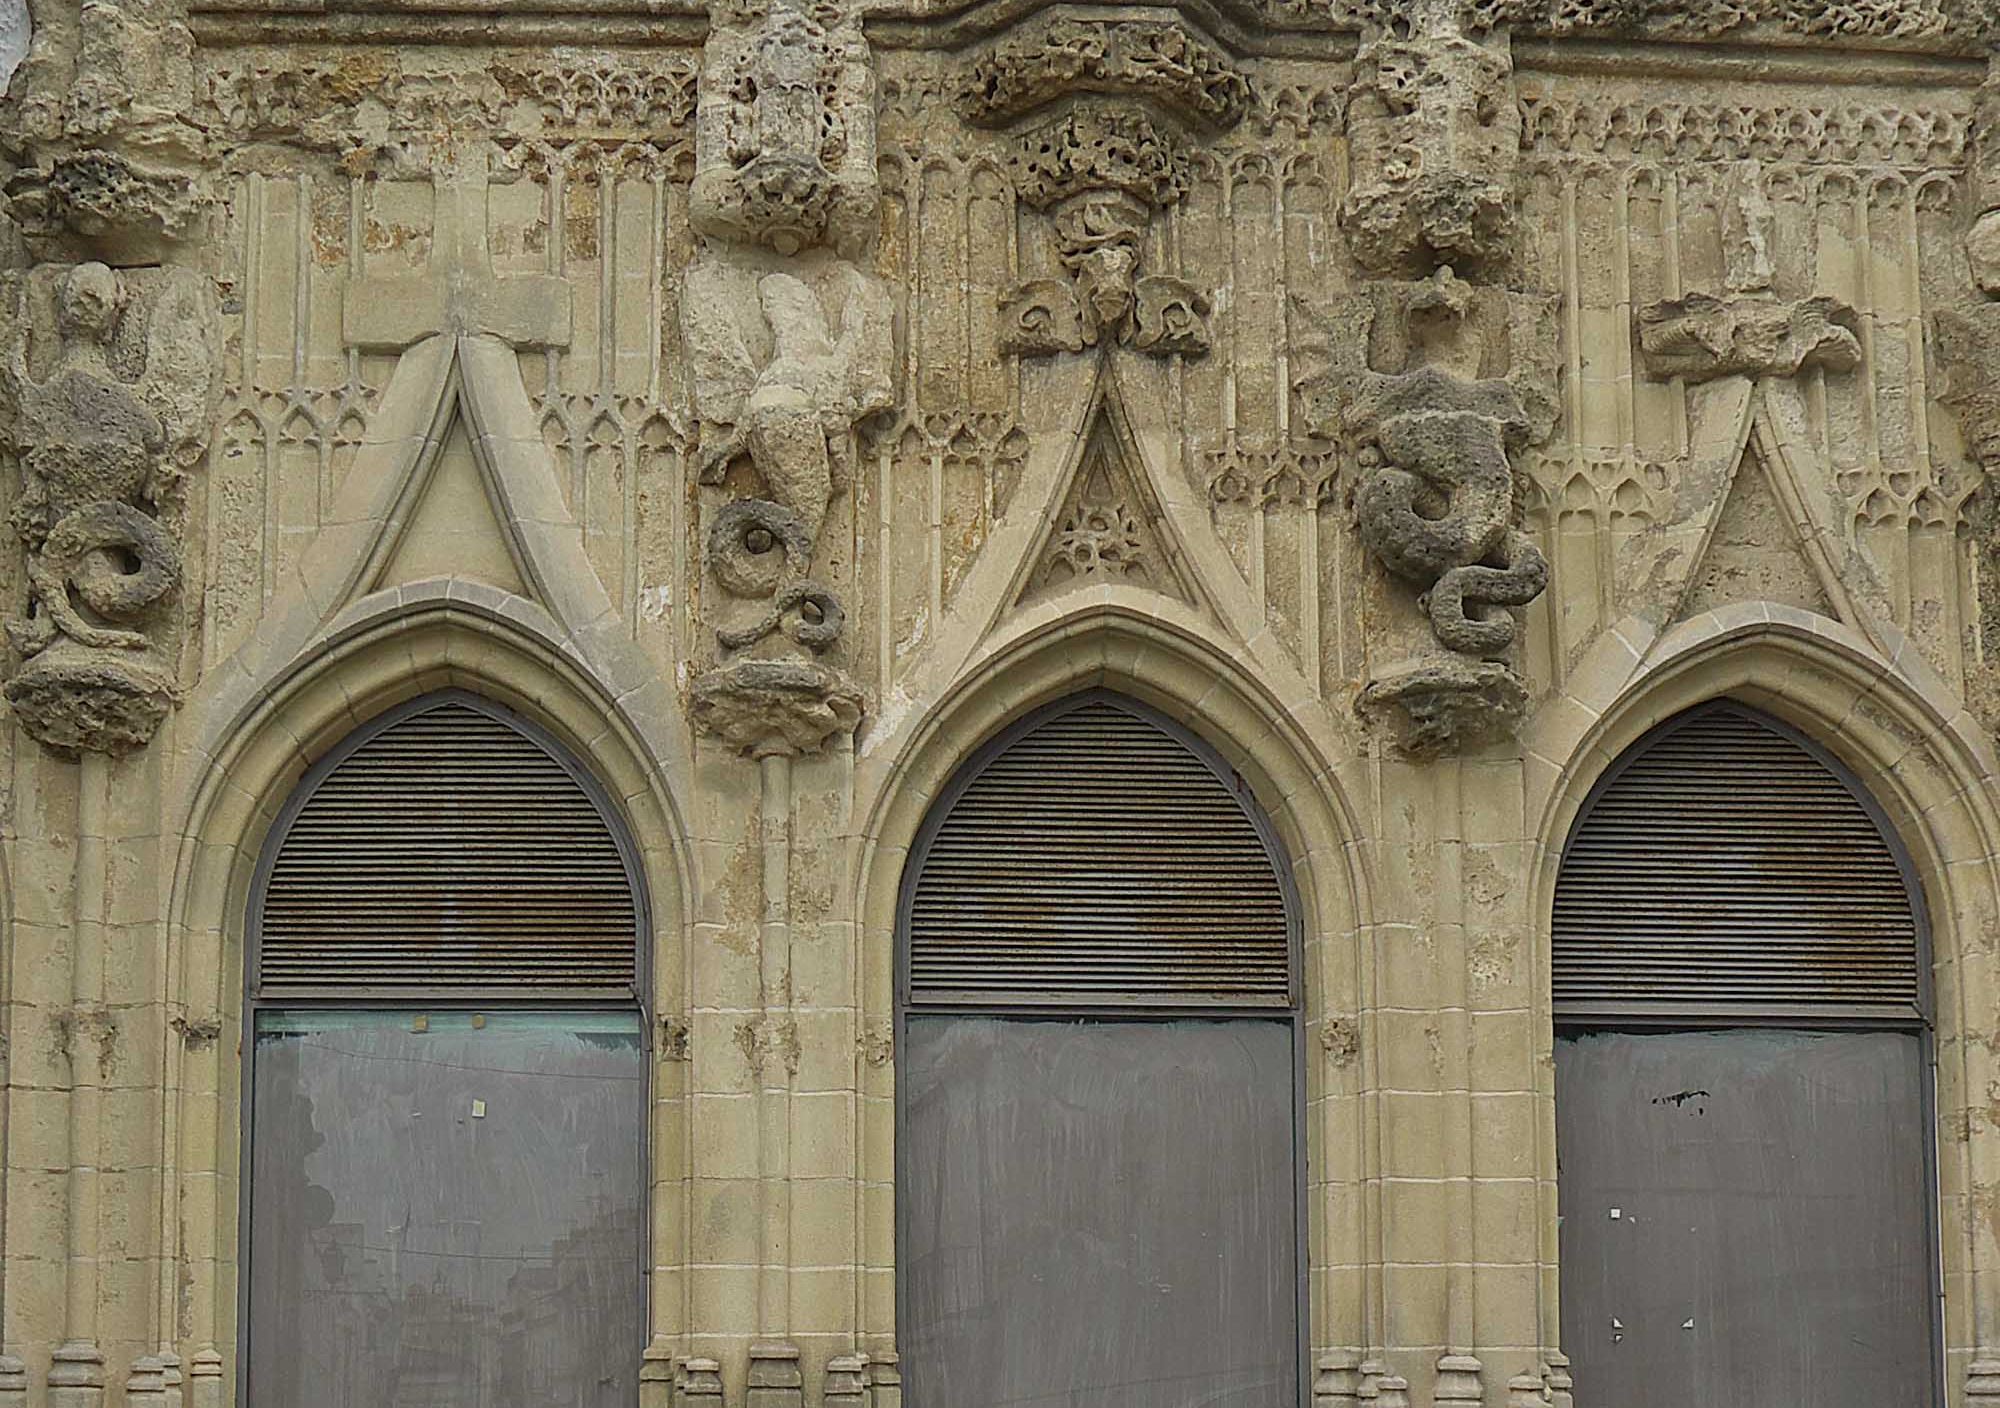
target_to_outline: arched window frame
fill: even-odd
[[[1923,1183],[1928,1196],[1927,1227],[1931,1306],[1931,1402],[1941,1407],[1948,1401],[1945,1380],[1948,1327],[1945,1301],[1937,1089],[1936,990],[1930,914],[1922,879],[1907,845],[1877,798],[1833,752],[1801,729],[1754,706],[1723,695],[1694,704],[1652,726],[1626,746],[1594,782],[1570,821],[1554,871],[1559,891],[1563,863],[1603,797],[1660,739],[1715,713],[1733,713],[1783,737],[1828,771],[1860,806],[1888,850],[1908,898],[1914,930],[1917,1001],[1915,1011],[1874,1011],[1776,1007],[1760,1013],[1737,1008],[1722,1010],[1692,1004],[1680,1011],[1620,1010],[1613,1006],[1559,1005],[1545,987],[1555,1038],[1592,1032],[1689,1032],[1731,1029],[1779,1029],[1828,1032],[1891,1031],[1914,1035],[1919,1043],[1919,1074],[1923,1106],[1920,1125],[1928,1134],[1921,1148]],[[1554,1118],[1559,1125],[1563,1115],[1557,1099]]]
[[[485,695],[455,686],[429,692],[388,708],[347,733],[299,779],[263,840],[245,906],[241,1058],[238,1063],[240,1127],[237,1166],[236,1393],[238,1403],[248,1403],[251,1350],[251,1239],[256,1141],[254,1084],[257,1019],[262,1010],[375,1011],[381,1010],[635,1012],[645,1073],[642,1102],[638,1217],[643,1239],[654,1224],[651,1125],[655,1079],[651,933],[653,928],[642,858],[625,815],[612,794],[566,743],[531,719]],[[626,996],[565,996],[555,992],[461,990],[432,998],[401,991],[377,991],[362,986],[320,994],[266,999],[260,993],[259,968],[265,900],[273,870],[292,827],[321,784],[363,746],[416,714],[454,704],[476,711],[521,735],[563,769],[602,817],[631,887],[634,921],[633,990]],[[649,1300],[654,1257],[649,1242],[642,1240],[638,1268]]]
[[[1303,909],[1289,855],[1271,821],[1245,781],[1212,744],[1167,715],[1117,690],[1096,686],[1041,705],[991,735],[966,757],[928,808],[913,841],[899,882],[894,949],[894,1043],[899,1078],[895,1082],[898,1187],[908,1118],[905,1084],[900,1077],[909,1016],[999,1017],[1026,1020],[1097,1020],[1107,1022],[1160,1022],[1200,1018],[1284,1021],[1291,1031],[1294,1231],[1297,1278],[1295,1317],[1298,1346],[1298,1404],[1304,1408],[1312,1402],[1310,1217],[1308,1213]],[[929,851],[959,798],[991,763],[1022,737],[1051,720],[1093,704],[1108,704],[1124,711],[1181,744],[1212,773],[1250,821],[1272,867],[1284,904],[1288,970],[1286,1005],[1225,1000],[1120,1004],[1069,1001],[1029,1004],[975,1000],[922,1003],[912,1001],[910,953],[914,899]],[[896,1323],[910,1324],[904,1250],[909,1242],[907,1199],[896,1198]]]

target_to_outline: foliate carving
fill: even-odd
[[[699,430],[695,467],[700,484],[736,490],[711,519],[703,565],[718,589],[709,615],[723,662],[696,681],[691,699],[697,724],[734,747],[755,754],[809,751],[858,722],[862,697],[831,660],[841,647],[846,612],[831,586],[813,575],[821,533],[834,498],[848,491],[859,429],[893,407],[893,307],[886,286],[857,262],[877,221],[872,71],[857,19],[777,3],[731,17],[712,34],[704,63],[692,216],[707,240],[682,281],[681,318]]]
[[[827,13],[792,0],[769,0],[720,17],[705,53],[697,121],[696,173],[691,191],[691,219],[701,232],[790,255],[826,240],[849,253],[865,242],[876,220],[879,197],[874,130],[874,75],[857,15]]]
[[[218,338],[212,298],[199,278],[182,270],[119,274],[99,263],[86,263],[63,270],[43,266],[22,292],[21,339],[11,352],[5,383],[10,446],[22,465],[23,487],[11,521],[29,556],[30,605],[26,617],[8,623],[8,635],[26,661],[5,688],[17,716],[33,736],[58,751],[124,752],[148,742],[175,699],[173,654],[160,611],[180,585],[180,551],[171,520],[181,476],[202,456],[214,403]],[[61,345],[45,375],[34,374],[27,335],[46,330]]]
[[[1197,355],[1208,350],[1211,301],[1205,290],[1172,275],[1141,271],[1154,216],[1180,202],[1189,185],[1184,145],[1194,133],[1209,137],[1239,122],[1254,103],[1250,85],[1219,47],[1181,21],[1058,15],[1003,37],[971,64],[960,105],[971,121],[994,126],[1021,120],[1012,164],[1022,202],[1048,215],[1065,278],[1034,278],[1000,295],[1001,350],[1022,355],[1046,355],[1119,342],[1159,355]]]
[[[1545,34],[1627,34],[1669,38],[1713,38],[1740,29],[1765,25],[1790,35],[1912,40],[1951,35],[1970,39],[1989,31],[1977,0],[1913,0],[1844,0],[1830,5],[1821,0],[1467,0],[1460,8],[1460,22],[1478,34],[1506,25],[1527,32]],[[1334,27],[1356,30],[1388,23],[1408,7],[1407,0],[1335,0]]]
[[[1680,377],[1691,384],[1723,376],[1793,375],[1806,367],[1845,372],[1860,364],[1859,320],[1852,307],[1826,296],[1788,303],[1751,299],[1723,299],[1704,293],[1647,305],[1638,315],[1640,344],[1648,367],[1657,377]]]
[[[960,103],[968,119],[979,125],[999,125],[1060,99],[1087,92],[1144,97],[1192,126],[1226,130],[1241,119],[1252,97],[1249,83],[1222,49],[1178,20],[1057,15],[1043,17],[1004,37],[972,64]]]
[[[1512,179],[1520,145],[1520,111],[1512,89],[1512,63],[1504,41],[1482,43],[1449,24],[1434,22],[1405,34],[1381,31],[1359,53],[1346,117],[1355,178],[1339,214],[1355,261],[1370,272],[1421,275],[1443,262],[1470,276],[1504,272],[1511,261],[1514,240]]]

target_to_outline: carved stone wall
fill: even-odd
[[[446,682],[497,696],[573,745],[628,812],[650,888],[654,1103],[645,1407],[895,1403],[895,895],[924,807],[986,735],[1066,690],[1127,688],[1219,745],[1276,822],[1304,895],[1309,1350],[1315,1404],[1572,1404],[1561,1341],[1547,961],[1551,866],[1604,761],[1654,718],[1719,692],[1758,701],[1821,740],[1872,787],[1919,863],[1937,960],[1939,1209],[1953,1401],[2000,1399],[2000,1137],[1988,1108],[1996,1003],[2000,561],[2000,150],[1982,4],[1218,0],[1200,5],[564,4],[94,0],[0,15],[33,31],[0,110],[0,615],[8,622],[0,789],[0,1408],[236,1402],[244,932],[249,866],[298,774],[361,719]]]

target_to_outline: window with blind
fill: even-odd
[[[406,704],[361,729],[309,773],[273,828],[252,893],[249,1009],[252,1029],[245,1402],[268,1408],[423,1402],[429,1408],[630,1408],[643,1347],[644,1027],[638,1003],[643,903],[630,848],[601,787],[548,736],[492,702],[454,691]]]
[[[1793,1402],[1847,1408],[1882,1402],[1940,1402],[1923,906],[1906,861],[1874,801],[1821,749],[1790,728],[1742,705],[1720,700],[1672,719],[1638,742],[1606,773],[1575,824],[1559,869],[1552,937],[1564,1349],[1571,1357],[1579,1397],[1642,1408],[1700,1400],[1734,1408]]]
[[[940,797],[915,846],[903,888],[898,1097],[899,1337],[910,1401],[987,1408],[1030,1402],[1113,1408],[1263,1408],[1302,1401],[1296,907],[1271,830],[1240,779],[1204,744],[1137,702],[1099,690],[1038,711],[984,746]]]

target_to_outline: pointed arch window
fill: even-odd
[[[1783,1402],[1846,1408],[1881,1402],[1941,1402],[1925,926],[1921,891],[1877,805],[1824,751],[1782,723],[1724,700],[1673,718],[1634,745],[1597,786],[1569,837],[1559,874],[1552,925],[1563,1336],[1580,1397],[1644,1408],[1696,1400],[1745,1407]]]
[[[603,789],[550,738],[500,705],[453,690],[414,701],[362,727],[308,773],[273,829],[254,881],[250,914],[249,1007],[252,1027],[242,1401],[266,1408],[423,1402],[429,1408],[610,1408],[635,1402],[643,1336],[645,1041],[640,1003],[645,903],[632,848]]]
[[[987,1408],[1023,1403],[1248,1408],[1300,1402],[1303,1383],[1297,909],[1272,831],[1237,776],[1206,745],[1137,702],[1099,690],[1037,712],[982,747],[940,798],[920,835],[903,884],[899,984],[898,1335],[911,1400]]]

